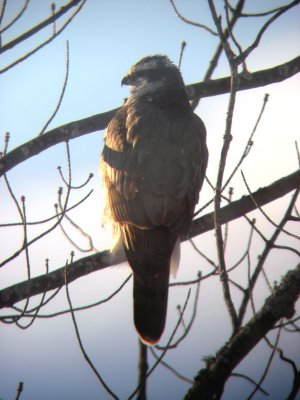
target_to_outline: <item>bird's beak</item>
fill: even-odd
[[[131,84],[131,80],[129,75],[128,75],[124,77],[121,82],[121,86],[125,85],[129,85]]]

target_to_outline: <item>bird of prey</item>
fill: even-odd
[[[189,103],[180,71],[165,55],[154,55],[143,58],[132,67],[122,81],[122,85],[130,85],[131,95],[111,120],[106,131],[104,148],[101,158],[101,166],[102,178],[106,195],[106,216],[120,240],[133,273],[134,323],[140,338],[146,345],[154,345],[163,333],[166,317],[170,268],[172,260],[178,263],[180,237],[188,232],[205,174],[208,158],[205,127],[201,119],[194,113]]]

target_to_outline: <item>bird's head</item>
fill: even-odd
[[[167,56],[163,55],[155,55],[143,58],[132,67],[123,79],[121,83],[123,85],[129,85],[131,89],[131,94],[134,96],[139,96],[161,90],[178,89],[184,88],[184,84],[180,72],[176,66],[171,62]]]

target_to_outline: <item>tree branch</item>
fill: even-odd
[[[252,89],[283,81],[291,77],[300,72],[300,56],[299,56],[285,63],[269,69],[262,70],[252,73],[242,73],[238,75],[239,80],[238,85],[238,91]],[[189,85],[186,87],[190,100],[197,96],[204,97],[208,97],[228,93],[230,92],[230,77],[225,77],[205,82],[201,82]]]
[[[39,136],[16,148],[0,159],[0,177],[2,175],[17,165],[28,159],[57,144],[100,130],[105,129],[112,118],[118,109],[115,109],[110,111],[95,115],[78,121],[72,122],[47,132],[41,136]]]
[[[245,196],[220,209],[219,218],[221,224],[234,220],[251,211],[255,210],[256,204],[262,206],[283,196],[291,191],[300,187],[300,169],[293,173],[273,183],[267,187],[261,188],[251,195]],[[32,296],[37,295],[55,289],[64,285],[64,266],[52,272],[14,285],[6,288],[0,291],[0,308],[8,307],[20,301]],[[68,265],[68,282],[70,283],[80,277],[105,268],[125,261],[125,257],[120,254],[112,254],[108,251],[103,251],[73,262]],[[214,218],[212,212],[201,217],[193,221],[188,237],[182,238],[182,242],[188,238],[197,236],[214,228]],[[254,198],[256,203],[254,203],[252,198]]]
[[[77,121],[72,122],[49,131],[41,137],[37,137],[26,143],[16,148],[0,159],[0,176],[22,162],[59,143],[106,128],[109,122],[119,108],[99,114]],[[300,71],[300,55],[296,58],[276,67],[255,72],[251,74],[240,74],[238,80],[238,86],[237,91],[251,89],[282,81],[291,77]],[[186,86],[190,100],[196,97],[208,97],[230,92],[230,77],[223,78],[194,84]]]
[[[300,293],[300,263],[296,269],[287,273],[279,286],[274,289],[274,293],[266,300],[264,305],[258,313],[228,342],[219,350],[214,361],[209,364],[205,369],[200,370],[195,378],[195,382],[192,388],[190,389],[185,398],[187,400],[200,399],[205,400],[214,399],[216,394],[220,392],[231,373],[234,369],[256,345],[274,326],[281,318],[291,318],[295,311],[294,306]]]
[[[258,206],[262,206],[279,198],[285,195],[291,191],[300,187],[300,169],[293,173],[274,182],[268,186],[259,189],[251,195],[244,196],[240,199],[232,202],[220,210],[219,219],[221,224],[227,223],[244,215],[256,209],[256,206],[253,201],[252,196]],[[213,229],[213,211],[193,221],[189,233],[189,237],[194,237]]]
[[[77,5],[82,1],[80,0],[72,0],[66,5],[61,7],[59,11],[50,17],[40,23],[28,31],[18,37],[14,39],[10,42],[2,46],[0,50],[0,54],[12,48],[23,41],[34,35],[38,32],[43,29],[47,26],[51,24],[59,18],[73,7]]]

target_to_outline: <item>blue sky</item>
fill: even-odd
[[[132,64],[145,55],[160,53],[166,54],[176,63],[178,59],[182,40],[187,42],[181,70],[186,84],[202,80],[218,40],[205,31],[183,23],[174,13],[169,1],[121,0],[104,1],[88,0],[84,8],[64,32],[48,46],[4,74],[0,74],[0,137],[10,131],[10,150],[37,135],[56,106],[65,76],[66,39],[70,47],[70,64],[68,84],[62,105],[48,129],[118,107],[128,94],[128,89],[120,86],[121,79]],[[22,399],[89,399],[108,398],[85,363],[78,347],[70,317],[68,316],[39,320],[29,329],[21,330],[12,326],[2,326],[0,352],[3,367],[0,373],[0,399],[7,400],[13,398],[19,380],[26,382]],[[253,190],[294,171],[298,167],[293,142],[300,137],[299,98],[300,81],[299,74],[286,82],[238,94],[227,173],[234,167],[256,121],[265,92],[271,93],[270,100],[256,136],[253,150],[242,167]],[[84,343],[99,370],[120,398],[126,398],[135,387],[137,372],[137,341],[132,322],[130,282],[117,298],[104,307],[76,314]],[[189,337],[176,352],[169,352],[167,360],[177,366],[182,373],[192,378],[199,368],[201,358],[216,351],[224,342],[229,332],[228,319],[224,318],[222,292],[218,279],[214,278],[202,284],[199,303],[199,313]],[[35,220],[53,214],[53,205],[57,200],[57,188],[62,185],[56,168],[60,164],[66,174],[65,145],[61,144],[16,167],[8,176],[18,199],[23,193],[26,197],[28,219]],[[100,226],[101,214],[100,180],[98,165],[103,139],[103,132],[97,132],[72,141],[70,145],[74,184],[81,184],[92,171],[95,176],[88,186],[79,193],[72,193],[71,204],[93,188],[95,193],[82,207],[69,214],[91,234],[98,248],[106,248],[107,240]],[[261,46],[250,55],[248,65],[250,72],[271,67],[300,55],[300,10],[299,6],[274,24],[262,39]],[[228,95],[202,100],[197,110],[207,126],[210,157],[208,175],[214,182],[224,133]],[[70,286],[74,305],[86,304],[106,296],[130,274],[127,267],[117,267],[79,280]],[[32,275],[41,275],[44,270],[44,258],[50,257],[50,270],[63,266],[73,246],[66,242],[59,230],[55,231],[30,249]],[[149,380],[149,399],[181,399],[188,386],[160,367]],[[4,43],[14,38],[50,14],[50,1],[31,0],[24,16],[2,39]],[[206,1],[177,0],[176,4],[185,17],[213,26]],[[190,245],[184,245],[179,279],[194,278],[199,268],[205,273],[209,267],[197,258]],[[52,33],[49,26],[35,37],[1,56],[0,70]],[[239,242],[247,238],[248,227],[239,221],[232,224],[228,260],[233,263],[242,253]],[[26,278],[23,254],[1,271],[1,286],[5,286]],[[18,247],[22,239],[21,229],[0,229],[0,235],[3,246],[0,254],[3,259]],[[288,253],[277,253],[270,258],[272,280],[278,278],[295,263],[295,257]],[[169,317],[164,342],[177,320],[176,304],[183,301],[187,291],[179,288],[170,290]],[[263,20],[247,20],[235,29],[243,45],[250,44]],[[17,220],[18,214],[1,180],[1,222]],[[265,348],[261,345],[241,368],[247,368],[255,378],[260,371],[256,364],[263,364]],[[197,243],[212,257],[216,257],[211,233],[197,238]],[[276,220],[288,200],[282,199],[266,208]],[[67,307],[64,290],[48,309],[53,311]],[[4,25],[23,3],[16,0],[8,3]],[[226,60],[223,56],[213,77],[225,76],[229,73]],[[239,174],[234,182],[236,199],[247,192]],[[240,381],[232,381],[229,387],[237,393],[248,389]],[[257,306],[261,305],[268,292],[262,283],[257,296]],[[263,9],[265,2],[252,0],[248,11]],[[213,194],[206,185],[200,198],[203,205]],[[269,384],[278,393],[284,389],[275,386],[276,369]],[[297,345],[291,336],[288,350],[291,354]],[[262,221],[261,225],[268,234],[272,228]],[[40,231],[40,227],[29,231],[31,238]],[[272,8],[278,6],[282,1],[268,1]],[[288,367],[280,365],[281,374],[288,374]],[[244,279],[245,273],[237,272],[237,279]],[[222,1],[216,1],[217,8],[222,11]],[[257,239],[257,253],[262,243]],[[224,399],[231,398],[229,389]],[[76,251],[76,258],[85,256]],[[77,239],[86,246],[82,238]]]

